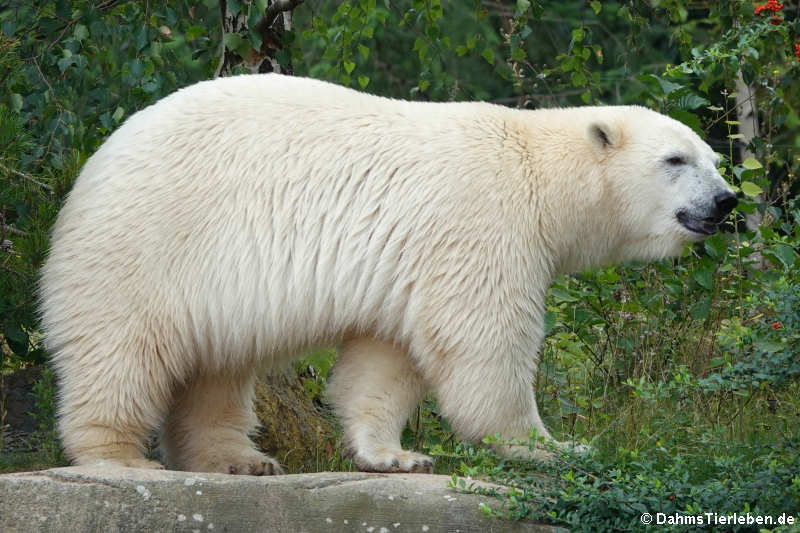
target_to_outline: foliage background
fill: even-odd
[[[566,457],[549,466],[511,464],[457,442],[430,398],[423,404],[405,432],[403,443],[436,455],[440,469],[471,476],[488,475],[515,487],[493,512],[519,517],[531,514],[579,529],[636,529],[642,509],[695,513],[701,510],[800,514],[799,436],[800,309],[798,168],[800,164],[800,27],[797,1],[755,13],[757,3],[740,0],[682,2],[677,0],[578,1],[306,0],[293,11],[292,26],[276,44],[278,61],[298,74],[326,79],[379,95],[420,100],[484,100],[520,108],[591,104],[640,104],[665,112],[698,130],[725,159],[722,171],[740,193],[740,204],[722,233],[690,249],[677,261],[602,269],[558,278],[548,297],[548,338],[542,349],[538,394],[547,423],[560,438],[571,435],[591,441],[598,452],[592,458]],[[0,341],[2,374],[46,360],[37,329],[35,290],[37,272],[46,254],[49,228],[84,161],[129,115],[177,89],[214,75],[222,45],[249,59],[265,45],[255,31],[222,39],[217,1],[7,1],[0,4]],[[321,396],[333,356],[329,350],[308,359],[318,370],[306,383],[310,395]],[[229,0],[228,8],[254,24],[268,6],[268,0]],[[52,389],[41,386],[38,413],[52,445]],[[556,482],[544,487],[528,472],[545,468]],[[740,117],[746,103],[755,106],[755,116]],[[747,216],[758,215],[758,227],[748,229]],[[757,134],[746,134],[745,119],[757,127]],[[245,61],[234,72],[248,71]]]

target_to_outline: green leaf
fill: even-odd
[[[14,34],[17,28],[17,24],[15,21],[11,20],[3,22],[2,27],[2,33],[9,37],[13,37]]]
[[[665,96],[671,93],[684,88],[683,85],[669,81],[657,76],[650,74],[644,74],[637,77],[637,80],[642,82],[650,88],[654,94],[661,94]]]
[[[131,76],[137,79],[141,77],[144,72],[144,66],[143,61],[137,58],[129,61],[129,69]]]
[[[572,85],[576,87],[582,87],[586,85],[587,79],[584,73],[580,71],[572,72],[571,79]]]
[[[344,62],[343,60],[343,65],[344,69],[347,74],[351,74],[355,68],[355,63],[351,61],[345,60]]]
[[[703,136],[702,126],[701,122],[697,115],[681,109],[674,109],[669,114],[669,116],[679,121],[688,126],[699,135]]]
[[[593,52],[594,52],[594,56],[598,63],[602,64],[604,60],[604,56],[602,47],[599,45],[595,45],[591,47]]]
[[[714,285],[712,277],[712,273],[711,269],[697,269],[692,275],[693,279],[702,287],[708,290],[712,289]]]
[[[75,58],[71,56],[67,57],[63,57],[57,61],[57,64],[62,75],[69,67],[75,63]]]
[[[781,263],[784,268],[788,270],[792,268],[796,261],[796,254],[794,250],[791,246],[784,244],[776,244],[763,251],[763,255],[769,258],[775,264]]]
[[[239,34],[235,33],[227,33],[224,38],[225,48],[231,51],[236,51],[241,45],[243,40]]]
[[[489,49],[490,48],[486,48],[481,52],[481,56],[491,65],[494,65],[495,59],[493,50]]]
[[[89,32],[86,26],[82,24],[77,24],[73,33],[74,37],[79,40],[84,40],[89,37]]]
[[[781,343],[772,342],[768,341],[759,341],[754,344],[754,346],[758,351],[769,354],[783,351],[787,347]]]
[[[763,168],[762,164],[758,161],[752,157],[748,157],[742,162],[742,166],[747,169],[750,170],[760,169]]]
[[[363,75],[359,75],[357,79],[359,84],[362,89],[366,88],[370,81],[370,77]]]
[[[742,181],[740,188],[744,194],[751,197],[755,197],[762,193],[763,191],[759,186],[754,183],[750,181]]]
[[[544,326],[545,334],[549,333],[555,328],[557,318],[554,312],[548,310],[545,314],[544,321]]]
[[[704,243],[704,247],[707,253],[712,257],[718,260],[720,260],[724,258],[727,252],[728,245],[726,236],[719,233],[707,239]]]
[[[596,15],[600,13],[602,9],[602,5],[600,1],[595,0],[590,2],[590,5]]]
[[[113,114],[111,118],[118,124],[124,115],[124,110],[122,107],[118,106]]]
[[[572,31],[572,38],[574,42],[582,42],[584,39],[585,35],[585,31],[581,28],[577,28],[573,30]]]
[[[17,93],[10,93],[10,101],[11,109],[18,112],[22,109],[24,101],[22,96]]]
[[[568,72],[576,69],[578,65],[578,60],[574,57],[570,56],[561,63],[560,68],[564,72]]]
[[[358,44],[358,49],[359,53],[364,60],[367,60],[370,52],[370,49],[366,46],[362,44]]]
[[[695,303],[690,310],[690,314],[693,319],[698,320],[704,320],[708,315],[710,311],[711,305],[711,300],[709,296],[705,296]]]
[[[110,115],[107,111],[106,113],[101,114],[99,118],[101,124],[106,130],[110,130],[113,129],[113,123]]]
[[[140,30],[136,33],[135,37],[136,43],[136,50],[139,51],[143,50],[147,45],[149,41],[149,28],[147,25],[143,25]]]
[[[557,301],[562,302],[575,302],[579,300],[579,298],[575,296],[564,290],[557,288],[551,288],[550,293]]]
[[[418,56],[421,61],[425,61],[427,53],[428,48],[428,44],[422,37],[418,37],[415,41],[413,49],[414,51],[418,51]]]
[[[511,59],[518,61],[522,61],[526,58],[526,54],[524,50],[521,48],[516,48],[512,51],[511,55]]]
[[[203,26],[193,25],[188,28],[185,32],[185,38],[187,42],[192,42],[201,36],[205,34],[206,30]]]
[[[694,110],[709,103],[708,100],[693,93],[687,93],[676,97],[675,96],[674,100],[679,108],[683,110]]]

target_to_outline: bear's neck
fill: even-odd
[[[518,212],[525,213],[529,241],[532,245],[531,252],[552,276],[589,269],[618,261],[626,231],[624,221],[615,218],[615,208],[618,204],[617,193],[611,186],[615,181],[605,175],[603,166],[593,157],[581,157],[576,154],[595,152],[584,135],[588,124],[573,120],[557,128],[548,126],[559,113],[556,109],[511,115],[504,123],[505,143],[512,148],[504,152],[504,168],[509,169],[509,177],[514,183],[513,188],[526,205]]]
[[[533,238],[540,242],[540,250],[548,253],[552,277],[599,267],[626,259],[620,256],[624,229],[619,227],[620,221],[605,207],[610,203],[605,200],[601,184],[604,178],[589,170],[584,176],[576,173],[566,177],[556,177],[541,181],[539,187],[541,193],[534,207],[534,219],[530,227],[535,231]],[[571,184],[563,186],[567,179]]]

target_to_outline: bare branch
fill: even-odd
[[[12,268],[2,264],[0,264],[0,269],[24,278],[29,277],[27,274],[16,270]]]
[[[37,185],[42,188],[49,192],[53,192],[52,187],[18,170],[7,167],[0,162],[0,169],[6,172],[17,176]]]
[[[0,233],[8,233],[19,236],[26,237],[30,235],[29,233],[11,226],[4,224],[0,224]]]
[[[50,43],[46,48],[46,50],[52,49],[56,44],[62,40],[67,30],[80,20],[83,18],[79,16],[75,18],[68,21],[64,26],[62,30],[55,40]],[[104,11],[114,7],[120,0],[107,0],[97,5],[97,9]]]

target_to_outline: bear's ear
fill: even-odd
[[[603,121],[597,121],[590,123],[587,131],[587,135],[590,141],[599,150],[605,150],[609,148],[616,147],[621,143],[621,132],[618,131],[618,128],[611,124]]]

